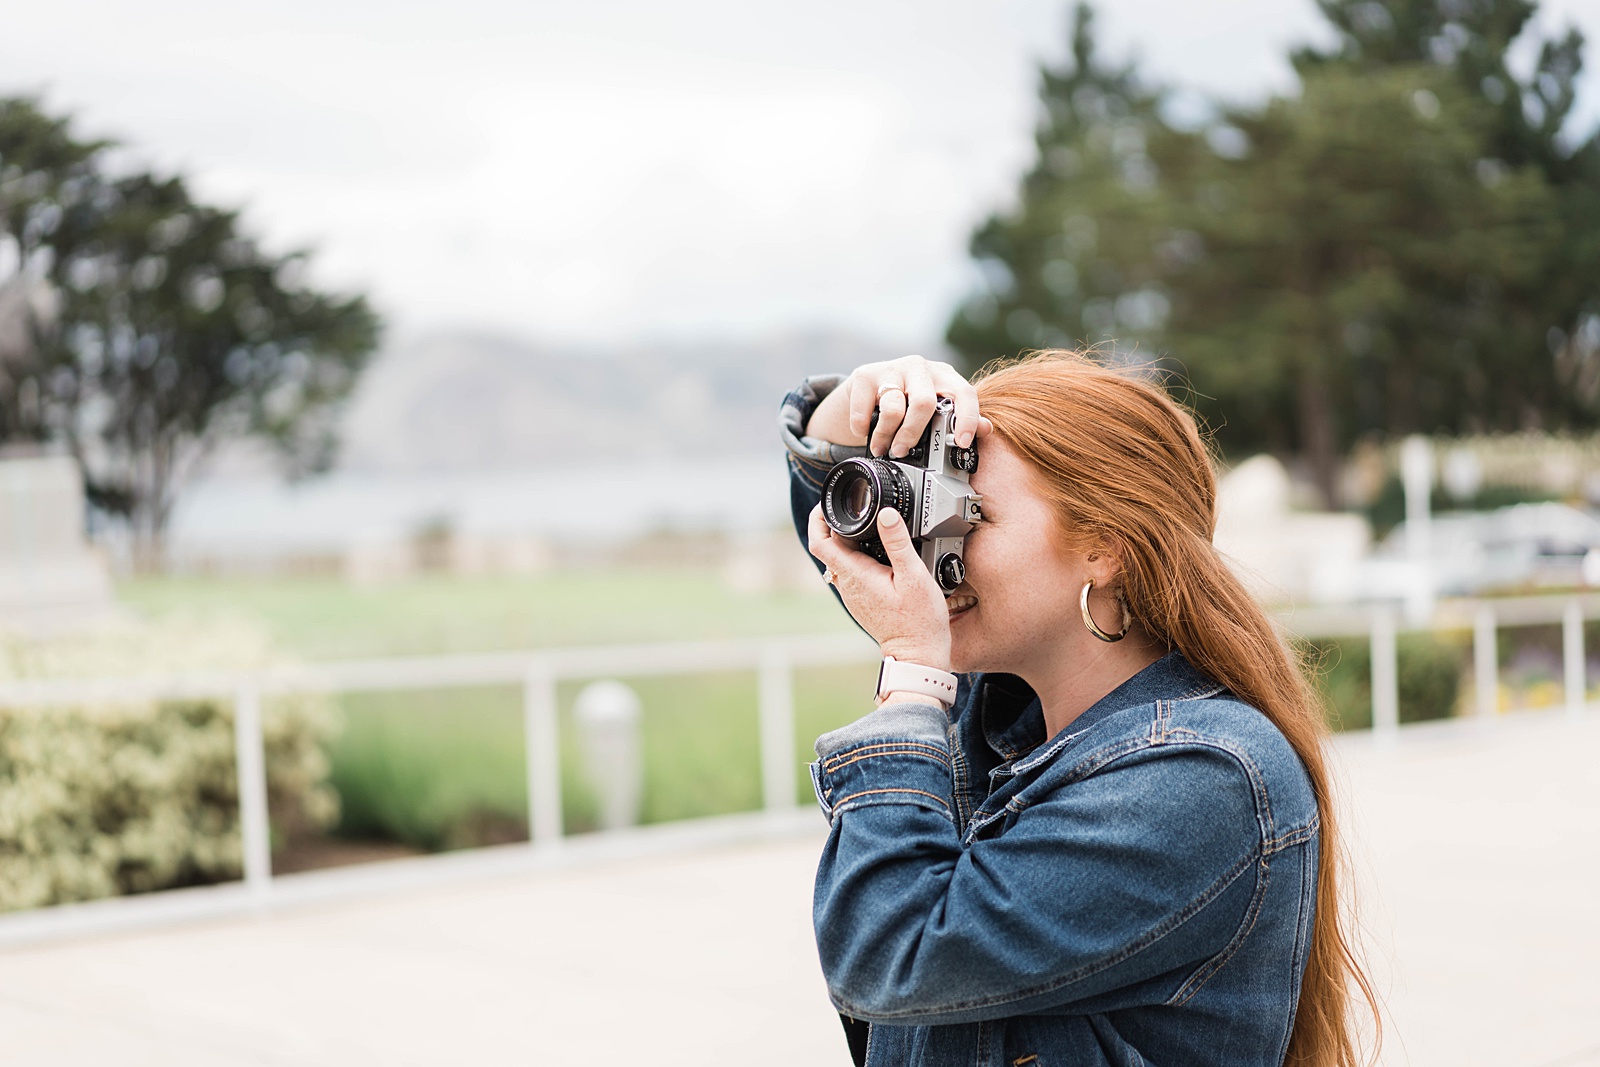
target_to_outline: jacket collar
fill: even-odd
[[[1224,688],[1198,672],[1181,653],[1174,649],[1121,684],[1073,720],[1056,740],[1074,737],[1121,710],[1165,700],[1178,700],[1214,696]],[[988,744],[1002,759],[1011,760],[1036,748],[1046,740],[1041,701],[1019,677],[1002,674],[984,674],[980,684],[983,733]]]

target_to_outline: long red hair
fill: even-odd
[[[1131,613],[1155,640],[1181,652],[1194,667],[1269,717],[1297,752],[1314,788],[1320,822],[1317,902],[1311,943],[1286,1061],[1292,1067],[1356,1067],[1362,1060],[1351,1011],[1358,992],[1381,1033],[1375,997],[1352,949],[1341,891],[1346,866],[1323,748],[1328,731],[1320,698],[1300,659],[1212,545],[1216,522],[1216,484],[1211,455],[1192,415],[1145,375],[1102,364],[1084,353],[1049,351],[986,368],[975,380],[981,410],[997,432],[1038,474],[1040,486],[1075,541],[1112,547],[1123,565],[1123,589]]]

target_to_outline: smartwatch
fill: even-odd
[[[941,702],[947,707],[954,705],[957,688],[957,677],[953,673],[914,663],[899,661],[891,656],[884,656],[877,682],[876,697],[879,703],[895,692],[913,693],[929,697]]]

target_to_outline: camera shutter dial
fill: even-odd
[[[960,555],[952,552],[941,556],[936,565],[936,575],[939,586],[947,593],[952,592],[964,581],[965,575],[964,561]]]

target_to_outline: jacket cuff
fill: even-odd
[[[842,445],[806,436],[805,430],[817,405],[846,379],[844,375],[830,374],[809,377],[786,396],[780,409],[779,422],[780,437],[790,454],[790,463],[795,472],[808,480],[818,490],[829,469],[840,460],[864,456],[868,453],[867,447]]]
[[[819,805],[832,821],[852,809],[884,804],[910,804],[936,810],[951,818],[951,758],[946,736],[947,713],[931,704],[900,703],[884,705],[856,722],[817,739],[818,760],[810,766]]]

